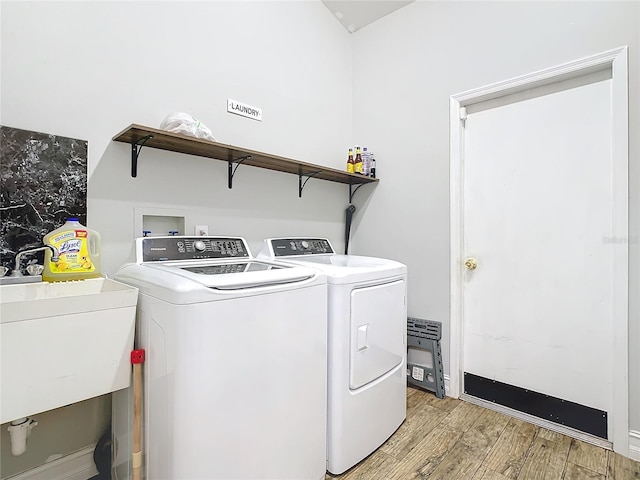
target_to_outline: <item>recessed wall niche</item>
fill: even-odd
[[[87,176],[87,159],[88,145],[87,141],[8,127],[0,125],[0,264],[12,270],[14,266],[14,258],[17,252],[42,245],[42,239],[45,234],[62,225],[68,217],[77,217],[81,223],[86,224]],[[44,256],[43,251],[31,256],[25,256],[21,269],[32,263],[43,264]]]

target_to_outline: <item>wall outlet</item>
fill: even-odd
[[[194,234],[197,236],[207,236],[209,235],[208,226],[206,225],[196,225],[195,228]]]

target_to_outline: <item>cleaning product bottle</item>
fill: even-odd
[[[371,172],[371,153],[369,152],[367,147],[363,147],[362,152],[362,164],[363,168],[362,173],[366,176],[370,176]]]
[[[349,173],[354,173],[354,162],[353,149],[349,147],[348,154],[347,167],[346,171]]]
[[[354,173],[358,174],[362,174],[363,172],[363,162],[361,154],[361,150],[359,146],[356,146],[356,155],[354,163]]]
[[[99,233],[80,224],[77,218],[68,218],[65,224],[47,234],[43,238],[43,243],[54,247],[58,252],[58,259],[53,258],[50,250],[45,251],[44,269],[42,275],[42,279],[49,282],[77,280],[100,277],[101,273],[100,266],[100,237]]]

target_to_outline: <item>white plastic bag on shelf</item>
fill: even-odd
[[[160,128],[174,133],[177,133],[204,139],[212,141],[216,141],[211,131],[208,127],[192,116],[183,112],[172,112],[161,123]]]

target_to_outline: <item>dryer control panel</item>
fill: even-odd
[[[318,238],[280,238],[270,240],[272,250],[275,257],[323,254],[331,254],[335,253],[328,239]]]
[[[161,237],[148,237],[138,238],[136,243],[137,249],[137,263],[146,262],[180,260],[206,259],[251,258],[247,244],[243,238],[200,236],[193,237],[178,236],[166,236]]]

